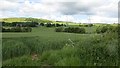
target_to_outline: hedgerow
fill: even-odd
[[[73,27],[64,27],[66,28],[62,27],[59,27],[54,30],[57,32],[62,32],[75,33],[79,33],[83,34],[86,33],[85,28]]]
[[[3,32],[31,32],[32,30],[32,28],[30,27],[17,27],[5,28],[3,26],[2,31]]]
[[[99,26],[96,30],[97,33],[101,33],[112,32],[118,32],[118,28],[120,27],[116,26],[104,25],[106,26]]]

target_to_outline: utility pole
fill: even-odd
[[[88,23],[91,24],[91,18],[89,14],[88,17]]]
[[[67,21],[66,22],[67,27],[68,25],[68,18],[66,14]]]

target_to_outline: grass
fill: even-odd
[[[82,35],[80,36],[85,35],[85,34],[80,34],[70,33],[60,32],[62,33],[56,32],[55,33],[55,28],[53,27],[54,28],[40,27],[36,27],[38,28],[33,28],[33,31],[31,32],[18,33],[10,32],[6,33],[8,32],[2,33],[2,37],[4,38],[7,37],[27,37],[34,36],[47,37],[52,36],[50,37],[54,36],[52,37],[62,36],[66,36],[67,37],[72,36],[76,36],[80,35],[78,36]],[[86,27],[86,31],[89,33],[90,32],[95,32],[95,29],[97,28],[91,27],[87,28]],[[92,35],[93,35],[95,34],[90,34]],[[87,35],[87,34],[86,34],[86,35]],[[89,34],[88,34],[88,35],[89,35]]]
[[[10,23],[15,22],[26,22],[25,19],[26,18],[3,18],[5,19],[0,19],[0,21],[2,21]]]
[[[15,66],[54,66],[70,66],[68,65],[75,66],[114,66],[118,65],[118,61],[117,46],[118,43],[117,38],[113,37],[117,35],[110,34],[106,34],[104,38],[103,35],[99,34],[95,34],[96,27],[93,27],[85,28],[87,32],[91,34],[80,34],[71,33],[59,32],[55,32],[55,28],[39,27],[36,28],[35,29],[34,27],[32,32],[22,33],[13,33],[15,32],[2,33],[2,35],[3,41],[2,39],[3,47],[3,57],[4,55],[3,62],[3,66],[10,66],[8,65]],[[31,57],[32,55],[32,53],[34,53],[38,55],[36,60],[33,61]],[[72,41],[73,43],[70,42]]]

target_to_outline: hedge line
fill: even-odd
[[[118,32],[118,28],[120,27],[116,26],[104,25],[106,26],[99,26],[96,30],[97,33],[101,33],[112,32]]]
[[[3,26],[16,27],[16,26],[25,27],[37,27],[38,23],[36,22],[14,22],[10,23],[6,22],[2,22],[2,26]]]
[[[57,32],[62,32],[75,33],[83,33],[81,34],[86,33],[85,28],[74,27],[70,27],[62,28],[64,27],[59,27],[54,30]]]
[[[6,22],[2,22],[2,26],[17,27],[15,26],[20,27],[35,27],[40,26],[53,27],[66,26],[65,24],[61,24],[57,23],[56,24],[52,23],[43,23],[31,22],[14,22],[10,23]]]
[[[32,30],[32,28],[30,27],[13,27],[11,28],[2,28],[2,32],[31,32]]]

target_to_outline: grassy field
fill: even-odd
[[[53,37],[61,35],[59,36],[72,36],[70,35],[75,36],[79,35],[81,34],[70,33],[66,33],[62,32],[61,34],[61,32],[59,33],[55,32],[55,28],[54,27],[50,28],[44,27],[38,27],[34,28],[31,29],[33,29],[32,32],[16,33],[13,32],[9,33],[11,32],[6,33],[8,32],[2,33],[3,38],[6,37],[24,37],[35,36],[39,36],[43,37],[48,36],[53,36]],[[95,32],[96,27],[89,27],[85,28],[88,33],[92,33]],[[84,34],[83,33],[83,35],[84,35]]]
[[[26,22],[25,19],[26,18],[3,18],[5,19],[0,19],[0,21],[9,22],[9,23],[14,22]]]
[[[54,27],[50,28],[44,27],[36,27],[35,29],[34,27],[32,32],[21,33],[7,32],[9,33],[2,33],[2,35],[3,41],[2,39],[3,46],[2,51],[3,49],[3,66],[69,66],[67,65],[72,66],[114,66],[118,65],[118,61],[117,46],[118,42],[116,36],[111,34],[105,35],[105,37],[102,36],[104,35],[94,33],[96,29],[96,27],[91,27],[85,28],[86,30],[89,34],[79,34],[71,33],[59,32],[55,32],[55,28]],[[34,56],[35,55],[37,56]]]
[[[31,20],[26,20],[30,18],[18,18],[14,17],[16,18],[6,18],[0,19],[0,23],[1,22],[3,21],[8,23],[17,22],[27,22],[34,21],[40,23],[42,22],[40,21],[44,21],[44,23],[47,23],[47,21],[51,21],[51,22],[56,24],[57,23],[62,24],[66,24],[66,22],[58,22],[50,20],[43,19],[31,18],[29,19]],[[67,23],[70,25],[79,25],[76,23]]]
[[[3,66],[117,66],[119,62],[118,59],[119,59],[118,50],[118,35],[115,33],[108,33],[98,34],[96,33],[96,29],[103,24],[95,24],[94,26],[90,27],[84,27],[86,31],[86,33],[84,34],[73,33],[61,32],[55,32],[55,27],[40,27],[42,26],[32,28],[32,32],[3,32],[2,35],[2,52]],[[26,20],[26,18],[7,18],[5,19],[0,19],[0,21],[4,21],[9,23],[12,22],[25,22]],[[68,27],[78,27],[79,24],[69,23]],[[34,19],[30,19],[33,20],[40,22],[42,20]],[[54,23],[58,23],[60,22],[51,21]],[[116,26],[116,24],[113,25]],[[46,21],[45,19],[44,21]],[[61,21],[60,23],[62,23]],[[64,21],[63,23],[65,23]]]

